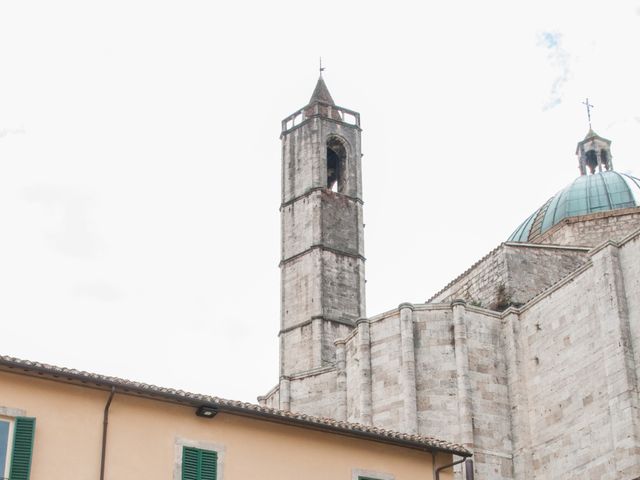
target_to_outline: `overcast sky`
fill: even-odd
[[[593,105],[593,128],[611,141],[615,169],[640,176],[640,0],[597,1],[305,2],[129,1],[1,1],[0,10],[0,353],[250,402],[276,384],[279,307],[280,120],[307,103],[317,80],[319,55],[326,66],[325,79],[336,104],[362,112],[368,315],[380,313],[405,301],[422,302],[504,240],[534,210],[578,175],[575,145],[589,130],[582,101],[588,96]]]

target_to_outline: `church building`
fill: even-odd
[[[281,284],[280,373],[279,383],[259,401],[265,406],[417,434],[431,435],[457,442],[473,453],[477,480],[577,479],[636,480],[640,475],[640,180],[614,170],[610,141],[590,130],[576,148],[580,177],[548,200],[521,224],[510,237],[422,304],[403,303],[387,312],[366,314],[360,114],[335,104],[321,76],[308,104],[282,122]]]

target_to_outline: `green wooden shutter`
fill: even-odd
[[[198,480],[198,455],[196,449],[185,447],[183,448],[182,469],[182,480]]]
[[[216,480],[217,476],[217,453],[212,451],[201,450],[201,480]]]
[[[217,476],[217,452],[188,447],[183,447],[182,466],[182,480],[216,480]]]
[[[29,480],[34,437],[35,423],[35,418],[17,417],[15,420],[14,438],[11,457],[11,462],[9,480]]]

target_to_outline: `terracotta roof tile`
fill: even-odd
[[[463,456],[471,456],[470,452],[463,446],[424,435],[408,434],[373,426],[336,420],[331,418],[313,416],[305,414],[285,411],[250,403],[152,385],[140,382],[73,369],[54,366],[38,362],[0,355],[0,367],[23,371],[28,374],[44,375],[72,383],[90,383],[102,387],[114,388],[118,391],[150,397],[157,397],[194,406],[204,405],[217,407],[221,411],[258,417],[269,420],[296,424],[310,428],[317,428],[334,432],[417,448],[443,451]]]

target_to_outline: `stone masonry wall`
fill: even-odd
[[[320,232],[318,226],[320,223],[320,213],[321,195],[319,190],[297,201],[281,208],[282,233],[281,246],[282,250],[281,255],[281,259],[288,259],[305,251],[313,245],[320,244]]]
[[[336,359],[336,351],[334,342],[338,339],[342,339],[348,336],[354,327],[329,321],[322,321],[322,341],[321,354],[322,366],[335,365]]]
[[[512,479],[512,451],[510,421],[510,405],[503,345],[501,339],[501,319],[496,316],[491,316],[471,307],[466,309],[465,318],[467,329],[468,366],[473,417],[473,444],[477,475],[480,479],[503,480]]]
[[[620,286],[612,289],[611,285],[616,282],[614,250],[594,253],[593,265],[546,294],[520,315],[521,333],[524,352],[525,389],[530,410],[527,419],[531,435],[531,461],[537,478],[585,478],[633,480],[640,475],[640,447],[633,425],[638,413],[632,404],[637,404],[637,384],[634,390],[627,366],[623,328],[627,320],[619,301],[626,296]],[[636,249],[630,260],[637,265],[640,258]],[[630,317],[631,323],[640,321]]]
[[[286,329],[309,321],[312,317],[322,315],[321,290],[321,279],[322,251],[314,250],[292,260],[281,271],[281,279],[282,301],[281,314],[282,318],[281,329]]]
[[[296,412],[301,412],[313,415],[325,417],[335,417],[336,393],[336,373],[335,369],[326,369],[318,373],[295,377],[290,380],[291,398],[290,410]]]
[[[494,305],[498,306],[501,311],[510,304],[521,305],[528,301],[536,295],[577,269],[587,261],[587,249],[559,248],[540,248],[510,244],[505,244],[505,257],[507,269],[507,279],[505,283],[504,294],[503,298],[497,298]]]
[[[412,306],[412,317],[416,404],[407,403],[406,392],[407,365],[403,361],[403,348],[400,309],[370,319],[370,378],[372,421],[374,425],[400,430],[411,429],[407,419],[412,418],[410,409],[415,410],[417,426],[416,431],[422,434],[461,442],[461,427],[460,406],[465,400],[460,397],[461,376],[457,366],[459,354],[464,356],[463,375],[470,380],[466,391],[471,407],[472,437],[470,446],[475,452],[477,478],[497,480],[512,480],[510,426],[510,409],[505,366],[501,342],[501,320],[496,314],[472,307],[466,310],[465,317],[466,328],[464,346],[458,344],[453,335],[453,318],[451,306],[426,304]],[[347,372],[347,418],[351,421],[362,422],[362,366],[366,366],[366,361],[357,345],[358,335],[351,335],[346,342]]]
[[[529,414],[532,434],[533,467],[544,478],[566,478],[570,474],[582,474],[584,478],[616,478],[614,474],[606,475],[611,459],[611,435],[605,372],[602,363],[603,347],[596,339],[601,336],[599,321],[591,313],[593,307],[587,303],[589,289],[593,284],[588,272],[575,279],[570,287],[554,292],[550,298],[537,304],[521,316],[522,332],[525,336],[529,353],[526,360],[527,368],[527,390],[532,410]],[[594,477],[591,472],[601,473]]]
[[[358,231],[362,226],[357,224],[361,222],[361,205],[342,195],[326,190],[322,190],[320,194],[322,199],[321,226],[320,230],[322,236],[321,241],[324,246],[355,254],[362,254],[363,252],[358,243],[359,239]]]
[[[619,241],[640,227],[640,207],[636,207],[592,214],[583,216],[567,218],[537,238],[531,240],[535,243],[565,245],[596,246],[607,240]]]
[[[399,321],[399,315],[396,314],[371,323],[371,368],[372,404],[373,424],[390,427],[394,425],[400,425],[403,404],[399,373],[401,369],[401,351]]]
[[[322,315],[326,318],[347,321],[356,321],[364,311],[364,294],[361,288],[361,281],[364,277],[364,260],[336,254],[330,251],[321,251],[322,262],[321,280],[322,290],[321,296],[314,301],[322,301]]]
[[[464,299],[468,304],[486,307],[491,304],[495,303],[498,285],[506,283],[507,279],[507,271],[504,252],[505,248],[503,243],[484,257],[430,299],[428,303],[449,303],[455,299]]]
[[[420,432],[440,438],[458,439],[458,421],[456,371],[455,353],[452,326],[452,310],[448,308],[443,310],[415,310],[415,343],[418,428]]]
[[[298,328],[295,328],[281,334],[282,338],[281,340],[286,347],[286,351],[280,360],[283,362],[282,369],[282,374],[289,375],[304,371],[313,369],[315,366],[313,357],[310,353],[312,349],[313,339],[313,328],[311,322]]]
[[[634,354],[634,361],[637,374],[637,378],[640,382],[640,231],[635,236],[627,241],[620,250],[620,262],[623,275],[627,301],[628,313],[630,321],[630,334],[631,344]]]
[[[526,246],[515,243],[507,243],[499,246],[429,300],[429,303],[450,302],[456,299],[463,299],[470,305],[496,310],[504,310],[510,305],[521,305],[536,295],[576,269],[585,262],[587,249],[574,248],[538,247]]]

